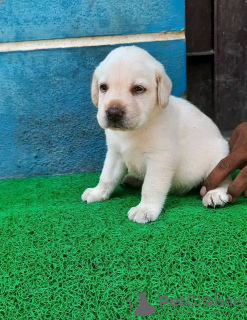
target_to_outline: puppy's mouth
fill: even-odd
[[[130,130],[130,127],[126,125],[127,124],[120,122],[116,122],[118,123],[108,121],[107,128],[115,130],[121,130],[125,131],[126,130]]]
[[[106,128],[112,129],[113,130],[124,131],[128,131],[137,129],[139,127],[139,123],[132,123],[126,119],[122,119],[122,120],[115,122],[108,120],[106,124]]]
[[[123,131],[133,130],[139,127],[139,122],[133,121],[136,116],[130,117],[131,118],[124,116],[121,119],[117,120],[113,120],[106,117],[104,123],[103,128],[106,129],[110,129],[112,130]]]
[[[105,114],[104,121],[102,121],[103,128],[105,129],[109,129],[121,131],[124,131],[136,129],[138,127],[138,123],[136,122],[139,122],[136,113],[128,114],[127,110],[125,108],[121,107],[114,106],[107,109],[106,108]],[[99,120],[99,124],[101,123],[100,118],[99,116],[98,122]]]

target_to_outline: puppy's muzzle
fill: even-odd
[[[123,109],[119,107],[113,107],[109,108],[106,112],[108,120],[113,121],[111,122],[116,122],[120,121],[123,117],[124,113]]]

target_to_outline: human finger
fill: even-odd
[[[231,195],[232,197],[232,202],[235,202],[240,195],[245,191],[247,190],[247,164],[240,172],[233,182],[229,185],[227,193]]]
[[[221,160],[215,168],[209,175],[203,184],[202,196],[204,192],[205,193],[218,187],[223,180],[224,180],[234,171],[240,167],[242,167],[245,162],[246,164],[247,160],[246,157],[243,152],[239,152],[239,150],[232,153],[228,156]]]

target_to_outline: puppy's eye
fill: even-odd
[[[147,90],[143,87],[141,86],[136,86],[132,88],[132,94],[138,94],[143,93]]]
[[[100,87],[100,91],[102,92],[106,92],[108,90],[108,86],[105,84],[101,84]]]

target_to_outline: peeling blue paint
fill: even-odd
[[[144,0],[141,2],[138,0],[126,0],[117,5],[115,0],[86,0],[56,0],[52,1],[48,0],[34,0],[30,1],[22,0],[8,0],[0,4],[0,42],[48,39],[103,35],[131,34],[170,31],[178,31],[184,29],[184,1],[168,0]]]
[[[97,171],[101,169],[105,155],[105,140],[103,131],[98,125],[96,118],[96,108],[92,105],[90,90],[92,73],[95,68],[115,46],[77,48],[21,52],[4,53],[0,54],[0,66],[1,70],[0,85],[1,90],[0,99],[0,178],[13,177],[26,177],[40,175],[49,175],[80,172]],[[147,50],[165,65],[166,69],[174,84],[173,94],[181,96],[186,89],[185,72],[185,44],[183,40],[174,41],[143,43],[139,45]]]

